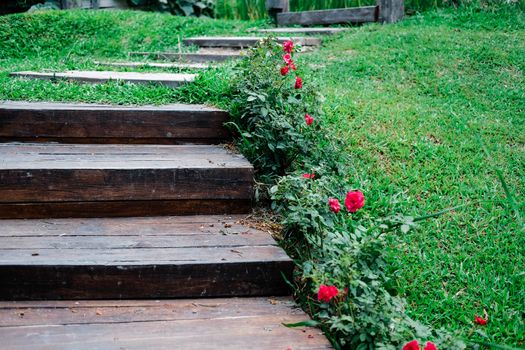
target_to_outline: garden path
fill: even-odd
[[[284,278],[292,280],[293,262],[270,235],[249,220],[253,195],[253,167],[244,157],[221,145],[230,136],[222,124],[229,118],[226,112],[205,106],[183,105],[128,107],[79,104],[18,102],[0,103],[0,225],[0,299],[0,335],[3,349],[239,349],[248,346],[254,349],[326,349],[331,345],[316,328],[288,328],[283,325],[307,320],[308,316],[294,304]],[[214,40],[207,39],[191,43],[205,46]]]

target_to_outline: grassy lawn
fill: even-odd
[[[464,9],[423,13],[391,26],[366,25],[330,39],[320,51],[302,56],[299,63],[308,67],[304,75],[306,83],[316,83],[326,98],[323,110],[347,141],[347,148],[340,151],[353,153],[368,207],[381,213],[400,213],[417,216],[461,205],[466,206],[421,224],[419,229],[393,237],[389,255],[394,288],[407,297],[411,316],[435,326],[460,331],[464,336],[525,348],[525,212],[523,203],[525,171],[525,16],[522,11],[504,10],[494,13]],[[62,82],[30,81],[8,78],[8,72],[16,70],[69,69],[102,69],[93,65],[93,59],[125,60],[127,51],[176,49],[180,37],[205,34],[242,34],[266,23],[191,19],[136,12],[73,12],[0,17],[0,99],[74,101],[132,104],[156,104],[177,102],[207,102],[226,107],[229,67],[209,71],[194,84],[178,90],[155,86],[135,86],[126,84],[80,85]],[[481,334],[473,325],[474,314],[483,315],[485,309],[490,321]],[[497,176],[500,172],[514,200],[514,211]]]

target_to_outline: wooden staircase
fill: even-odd
[[[236,349],[249,346],[255,349],[329,349],[328,341],[315,329],[289,329],[282,324],[303,321],[308,317],[295,307],[289,297],[290,291],[283,277],[292,279],[293,262],[267,233],[244,224],[243,213],[249,213],[253,191],[253,168],[247,160],[220,145],[229,136],[222,125],[227,118],[226,112],[205,106],[177,105],[154,107],[119,107],[98,105],[8,102],[0,104],[0,198],[0,298],[0,336],[3,349]]]

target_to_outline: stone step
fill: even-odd
[[[228,138],[228,131],[222,126],[229,119],[228,112],[207,106],[178,104],[159,106],[118,106],[71,103],[16,102],[0,102],[0,141],[20,141],[41,142],[54,141],[70,143],[103,143],[180,144],[186,143],[215,144]]]
[[[192,38],[184,39],[183,42],[186,45],[193,45],[201,47],[214,47],[237,48],[245,48],[254,46],[263,38],[259,37],[196,37]],[[321,39],[312,37],[280,37],[276,39],[281,43],[291,39],[296,44],[304,46],[319,46],[321,43]]]
[[[221,146],[205,145],[102,145],[23,143],[0,143],[0,218],[90,217],[113,216],[144,216],[167,215],[242,213],[249,211],[253,192],[253,167],[243,156],[232,153]]]
[[[208,69],[212,67],[210,64],[200,63],[170,63],[148,62],[119,62],[99,61],[95,61],[94,63],[101,66],[123,67],[128,68],[151,68],[174,69],[195,69],[197,70]]]
[[[332,35],[341,33],[348,30],[346,28],[342,28],[320,27],[316,28],[314,27],[308,28],[310,27],[277,27],[279,28],[261,29],[257,30],[258,32],[268,34],[291,34],[314,35]]]
[[[137,84],[157,84],[172,87],[177,87],[189,82],[194,81],[196,74],[155,73],[122,72],[110,71],[77,71],[55,72],[44,72],[22,71],[20,72],[14,72],[10,74],[11,76],[24,78],[50,80],[64,80],[85,83],[92,83],[96,84],[111,81],[122,81]]]
[[[164,60],[182,62],[193,62],[197,63],[216,62],[223,62],[235,59],[241,58],[241,52],[235,52],[229,51],[227,52],[199,53],[188,53],[166,52],[129,52],[129,56],[137,56],[150,58],[160,60]]]
[[[242,349],[248,346],[254,350],[278,350],[295,349],[310,350],[331,349],[330,344],[317,328],[287,328],[282,324],[300,322],[308,319],[307,315],[297,308],[290,298],[279,297],[275,298],[230,298],[214,299],[99,301],[88,300],[84,301],[0,302],[0,337],[2,341],[2,348],[6,350],[70,350],[98,350],[121,349],[133,350],[154,349],[180,349],[193,350]]]
[[[293,262],[268,233],[241,224],[242,216],[179,216],[171,217],[96,218],[86,219],[1,220],[0,246],[0,300],[50,299],[116,299],[285,295],[291,293],[283,276],[292,279]]]

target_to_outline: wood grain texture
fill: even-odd
[[[241,53],[187,53],[165,52],[129,52],[129,56],[136,56],[147,57],[155,59],[164,60],[184,62],[206,63],[207,62],[222,62],[241,58]]]
[[[349,8],[329,10],[294,12],[281,13],[277,14],[278,26],[299,25],[317,25],[334,24],[357,23],[361,23],[374,22],[378,20],[378,6],[365,6],[363,7]]]
[[[70,202],[45,202],[0,204],[0,219],[31,219],[54,218],[70,218],[74,217],[83,218],[118,217],[172,215],[219,214],[242,214],[251,212],[252,201],[245,199],[204,199],[198,200],[184,199],[182,200],[141,200],[126,201]]]
[[[201,47],[215,47],[238,48],[245,48],[254,46],[263,38],[257,37],[196,37],[192,38],[184,39],[183,42],[186,45],[195,45]],[[277,37],[277,41],[282,43],[288,40],[291,40],[295,43],[304,46],[319,46],[321,43],[321,39],[312,37]]]
[[[204,63],[170,63],[148,62],[123,62],[101,61],[94,61],[95,64],[103,66],[124,67],[130,68],[145,67],[168,69],[194,69],[198,70],[211,68],[212,65]]]
[[[55,72],[44,72],[22,71],[20,72],[14,72],[9,75],[16,77],[35,79],[54,80],[61,79],[83,83],[91,83],[95,84],[104,83],[110,81],[122,81],[137,84],[157,84],[172,87],[176,87],[194,81],[196,74],[153,73],[125,72],[103,71],[77,71]]]
[[[201,105],[177,105],[155,106],[119,106],[57,103],[23,102],[0,102],[0,139],[4,141],[14,140],[35,141],[56,141],[76,143],[149,143],[176,144],[192,142],[209,143],[217,143],[227,138],[228,132],[222,125],[229,120],[228,112]]]
[[[294,305],[290,298],[268,298],[191,299],[185,300],[139,301],[73,301],[0,303],[0,335],[5,350],[35,349],[51,350],[72,349],[175,349],[201,350],[212,349],[241,349],[247,346],[256,350],[270,350],[287,348],[309,350],[331,348],[327,340],[316,328],[286,328],[283,324],[303,321],[309,318]]]
[[[164,218],[33,220],[22,221],[6,220],[0,239],[0,298],[5,300],[28,299],[82,299],[191,297],[214,296],[279,295],[290,293],[281,273],[290,279],[293,268],[293,262],[268,234],[242,225],[230,217],[221,216],[203,220],[198,217]]]
[[[261,33],[278,34],[291,34],[314,35],[332,35],[341,33],[348,30],[345,28],[336,28],[324,27],[312,28],[306,27],[302,28],[298,27],[279,27],[281,28],[260,29],[256,30]]]
[[[404,17],[404,0],[378,0],[377,2],[379,9],[379,21],[383,23],[394,23],[400,20]]]
[[[180,145],[172,146],[150,145],[106,145],[26,144],[0,144],[0,203],[3,217],[20,217],[14,211],[26,212],[31,217],[40,217],[45,213],[57,213],[62,208],[66,214],[74,215],[76,210],[80,211],[77,215],[84,216],[87,209],[93,210],[92,215],[106,214],[112,216],[118,215],[121,210],[123,215],[161,215],[159,211],[168,214],[194,214],[203,213],[210,213],[214,204],[220,204],[213,213],[223,213],[240,202],[242,211],[246,211],[246,204],[252,199],[253,185],[253,168],[242,156],[230,153],[220,146]]]

